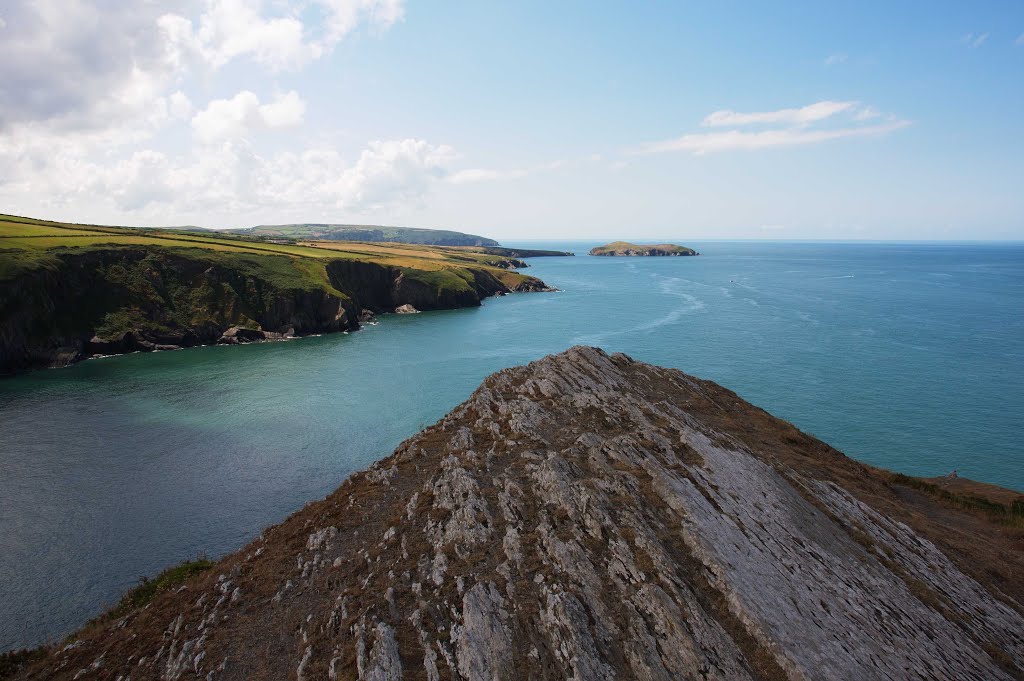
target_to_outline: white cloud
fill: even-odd
[[[564,159],[560,159],[524,168],[502,169],[491,169],[477,168],[465,169],[454,173],[446,179],[453,184],[463,184],[520,179],[536,173],[553,171],[565,167],[571,163],[596,162],[601,160],[601,154],[593,154],[572,162]]]
[[[689,151],[699,155],[724,151],[765,149],[775,147],[786,147],[813,144],[841,138],[880,135],[888,133],[909,125],[909,121],[893,121],[893,122],[870,126],[852,127],[824,130],[811,130],[800,128],[795,128],[749,132],[734,130],[723,132],[684,135],[678,138],[646,145],[642,150],[649,153],[676,151]]]
[[[181,14],[169,13],[160,17],[158,23],[176,62],[182,64],[197,61],[217,69],[234,59],[247,57],[274,70],[297,68],[330,52],[343,39],[364,23],[374,29],[385,30],[404,17],[404,0],[310,0],[305,3],[284,3],[276,15],[269,15],[266,7],[276,8],[283,3],[269,3],[262,0],[206,0],[205,9],[195,22]],[[310,10],[321,16],[317,26],[308,25],[300,19],[303,9]]]
[[[456,172],[448,178],[448,181],[454,184],[465,184],[513,179],[524,177],[529,173],[524,169],[504,170],[474,168],[472,169],[466,169]]]
[[[51,120],[65,129],[94,128],[132,116],[137,116],[149,109],[152,101],[140,102],[141,95],[160,98],[171,72],[156,23],[158,12],[153,3],[120,3],[113,0],[7,0],[4,4],[4,19],[8,27],[0,33],[0,132],[19,122]],[[181,2],[170,0],[161,7],[177,7]]]
[[[1019,36],[1018,36],[1015,42],[1015,45],[1018,46],[1024,45],[1024,33],[1023,33]]]
[[[371,142],[354,165],[341,173],[336,180],[327,184],[325,189],[333,194],[337,205],[364,208],[384,205],[398,201],[416,200],[427,193],[434,181],[442,179],[450,173],[450,166],[456,157],[454,150],[446,145],[434,146],[422,140],[406,139],[399,140]]]
[[[452,147],[411,139],[371,142],[353,161],[332,149],[309,149],[300,153],[260,154],[243,138],[198,146],[179,157],[149,149],[137,150],[122,158],[106,158],[102,150],[109,140],[99,135],[64,144],[28,143],[17,146],[0,140],[0,203],[30,193],[44,198],[39,206],[60,206],[102,197],[112,209],[130,213],[148,210],[171,216],[212,212],[224,214],[291,208],[314,211],[340,210],[350,212],[419,201],[451,173],[451,165],[457,157]]]
[[[874,108],[854,102],[823,101],[808,106],[767,112],[741,113],[730,111],[716,111],[703,120],[702,125],[716,127],[731,125],[735,129],[719,132],[691,133],[672,139],[646,144],[638,149],[637,153],[688,152],[698,155],[727,151],[744,151],[814,144],[844,138],[883,135],[907,126],[911,122],[891,117],[885,122],[868,125],[863,123],[882,117]],[[769,125],[768,129],[752,131],[737,128],[757,124]]]
[[[198,140],[204,143],[209,143],[241,137],[259,130],[290,127],[301,124],[305,110],[305,103],[294,90],[279,96],[267,104],[261,104],[258,96],[249,91],[242,91],[230,99],[215,100],[191,119],[192,130]]]
[[[853,119],[857,121],[862,121],[874,119],[880,117],[881,113],[872,107],[868,106],[865,106],[856,111],[853,116]]]
[[[987,40],[989,36],[988,32],[979,34],[975,33],[967,33],[961,38],[961,42],[970,48],[973,49],[981,47]]]
[[[827,66],[831,66],[839,64],[844,63],[848,60],[848,55],[844,53],[833,53],[824,59],[824,64]]]
[[[857,106],[857,102],[849,101],[844,102],[830,101],[825,100],[799,108],[782,109],[774,111],[743,113],[726,110],[715,111],[707,116],[702,122],[703,126],[715,127],[736,126],[777,123],[800,125],[817,122],[852,109]]]
[[[180,90],[173,93],[169,99],[170,113],[173,118],[184,120],[190,118],[192,114],[193,108],[192,101]]]
[[[197,12],[197,0],[168,0],[124,3],[119,0],[5,0],[3,18],[6,27],[0,31],[0,135],[16,123],[47,121],[65,131],[119,126],[136,117],[148,117],[154,108],[164,107],[170,90],[179,88],[181,80],[198,70],[217,69],[236,59],[248,59],[274,71],[300,67],[331,52],[340,41],[361,27],[382,32],[403,18],[405,0],[203,0]]]

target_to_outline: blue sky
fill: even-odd
[[[1024,3],[788,3],[784,8],[758,3],[419,2],[398,0],[220,0],[123,4],[103,0],[15,1],[0,12],[0,210],[63,219],[129,224],[232,226],[292,221],[367,222],[459,229],[504,238],[1022,239],[1024,233]]]

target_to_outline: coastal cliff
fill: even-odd
[[[0,375],[38,367],[61,366],[95,355],[171,349],[211,343],[240,343],[354,329],[375,314],[399,309],[430,310],[477,306],[484,297],[509,293],[552,290],[538,279],[513,271],[528,266],[521,259],[480,247],[439,247],[400,243],[278,242],[237,234],[70,224],[0,214]]]
[[[299,260],[282,255],[240,254],[170,247],[115,246],[54,251],[45,266],[27,269],[3,281],[0,290],[0,374],[38,367],[62,366],[90,356],[170,349],[215,343],[237,343],[356,329],[369,313],[389,312],[407,303],[420,310],[447,309],[479,305],[484,297],[511,292],[550,290],[540,280],[487,267],[464,266],[430,271],[351,259]],[[504,269],[517,267],[513,260]]]
[[[695,256],[699,254],[695,249],[673,244],[647,244],[643,245],[620,241],[616,241],[590,250],[589,254],[595,256],[631,256],[635,257],[652,256]]]
[[[1020,679],[1024,670],[1022,529],[949,504],[848,458],[715,384],[591,348],[575,349],[493,375],[464,403],[366,472],[353,475],[325,500],[311,504],[236,553],[186,571],[180,583],[167,582],[146,605],[134,600],[54,648],[27,655],[21,679],[539,679]]]

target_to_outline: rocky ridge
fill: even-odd
[[[1020,537],[882,483],[876,473],[711,383],[587,347],[575,349],[493,375],[463,404],[367,471],[353,476],[327,499],[311,504],[243,549],[137,612],[92,626],[22,674],[30,679],[487,679],[1021,679],[1024,651]]]

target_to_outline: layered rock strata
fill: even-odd
[[[326,500],[311,504],[240,551],[140,611],[90,627],[24,674],[33,679],[598,679],[1013,679],[1024,671],[1019,532],[997,562],[986,553],[1009,535],[961,512],[930,506],[931,502],[885,484],[877,474],[711,383],[591,348],[575,349],[493,375],[463,404],[364,473],[354,475]],[[970,555],[956,537],[970,531],[977,547]]]

